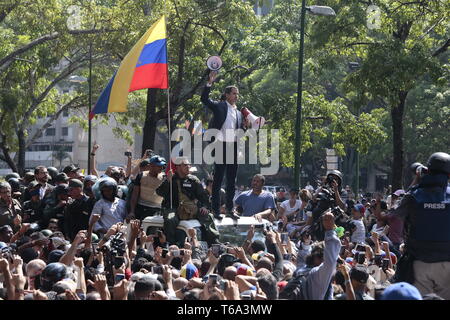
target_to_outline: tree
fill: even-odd
[[[68,76],[87,65],[87,51],[81,46],[81,50],[76,46],[82,44],[87,35],[103,33],[103,30],[93,28],[82,30],[68,30],[67,25],[68,14],[67,7],[75,1],[34,1],[30,3],[19,0],[10,0],[5,6],[0,9],[0,35],[4,40],[0,46],[0,79],[2,86],[0,93],[0,148],[2,152],[0,159],[6,162],[13,170],[23,174],[25,167],[25,151],[40,135],[47,128],[56,120],[61,113],[70,108],[80,107],[84,96],[77,94],[59,94],[56,88],[63,83]],[[33,134],[30,131],[30,126],[36,122],[37,117],[48,117],[44,125]],[[14,158],[10,152],[15,152]]]
[[[53,152],[52,153],[52,158],[56,159],[59,163],[59,169],[61,172],[62,168],[62,164],[64,160],[69,159],[72,163],[72,159],[70,155],[63,146],[55,146],[55,148]]]
[[[448,31],[448,25],[445,24],[449,17],[450,2],[434,0],[426,1],[412,1],[408,2],[381,0],[372,2],[381,9],[381,23],[379,29],[372,30],[366,27],[368,20],[366,14],[368,3],[352,1],[336,0],[326,3],[334,8],[337,13],[336,19],[318,19],[310,37],[315,39],[315,46],[325,46],[326,52],[320,60],[324,64],[332,65],[335,58],[344,55],[351,57],[359,62],[361,68],[345,77],[344,87],[347,92],[357,92],[362,98],[361,102],[376,101],[378,105],[389,110],[392,126],[392,146],[393,154],[391,166],[393,189],[401,188],[404,164],[404,115],[408,108],[407,101],[408,95],[417,85],[419,79],[426,75],[437,85],[445,85],[446,63],[438,58],[448,50],[450,40],[444,36]]]

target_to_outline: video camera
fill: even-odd
[[[113,236],[101,247],[101,251],[106,255],[105,264],[105,268],[107,275],[108,285],[113,286],[115,281],[114,278],[114,268],[119,269],[125,262],[124,255],[126,251],[126,242],[124,239],[124,232],[119,232]]]

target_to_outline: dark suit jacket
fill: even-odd
[[[205,86],[202,93],[201,98],[202,103],[208,107],[213,113],[213,116],[209,124],[209,129],[213,128],[219,130],[221,130],[224,123],[226,119],[228,111],[228,106],[226,101],[221,101],[215,102],[210,99],[209,96],[212,87]],[[238,128],[245,129],[243,125],[243,118],[241,112],[237,109],[238,123]]]

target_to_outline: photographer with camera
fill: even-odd
[[[443,152],[436,152],[429,157],[426,169],[417,170],[419,183],[411,188],[405,196],[399,206],[393,213],[405,221],[405,253],[398,263],[396,278],[397,282],[406,281],[417,287],[422,295],[435,293],[445,299],[450,299],[450,247],[450,194],[446,192],[450,175],[450,155]]]
[[[342,200],[340,195],[342,191],[342,173],[337,170],[332,170],[327,175],[323,186],[320,187],[315,195],[311,204],[306,210],[312,212],[312,217],[308,220],[307,224],[312,225],[312,229],[311,233],[314,239],[320,241],[324,239],[324,234],[325,232],[320,221],[320,219],[325,212],[330,209],[332,214],[333,214],[338,225],[346,225],[348,218],[344,213],[347,209],[346,205]]]

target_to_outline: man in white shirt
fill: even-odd
[[[100,182],[99,188],[103,198],[96,202],[92,211],[90,222],[94,215],[100,215],[100,219],[95,223],[94,227],[94,231],[104,234],[108,231],[111,226],[119,222],[123,222],[127,214],[126,203],[124,200],[117,198],[117,193],[118,189],[117,184],[112,178],[106,178],[107,180]]]
[[[233,86],[226,87],[223,95],[221,101],[217,102],[212,101],[209,97],[211,87],[217,76],[217,71],[212,71],[209,76],[209,80],[202,93],[201,97],[201,101],[213,112],[213,116],[209,125],[209,129],[216,129],[221,132],[217,137],[219,141],[223,142],[223,159],[218,159],[216,154],[216,162],[214,165],[214,178],[212,190],[212,208],[215,219],[223,219],[220,215],[220,190],[224,176],[226,175],[226,213],[234,219],[240,218],[237,214],[233,212],[233,201],[235,193],[235,185],[238,167],[237,160],[237,139],[235,131],[240,128],[244,129],[244,120],[242,115],[236,106],[239,96],[239,91],[237,87]],[[233,162],[227,162],[227,152],[233,152]]]

